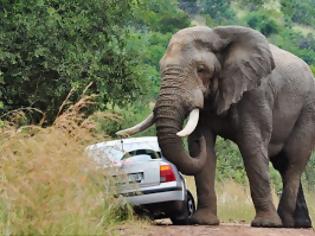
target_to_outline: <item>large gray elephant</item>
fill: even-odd
[[[161,83],[160,93],[153,112],[145,121],[131,128],[117,133],[121,135],[130,135],[143,130],[155,122],[159,144],[164,155],[179,168],[181,172],[195,177],[198,199],[198,208],[190,222],[194,224],[218,224],[215,188],[215,168],[216,164],[215,143],[217,135],[235,142],[238,146],[242,155],[250,185],[251,195],[257,213],[250,225],[258,227],[312,227],[301,184],[301,177],[315,144],[315,85],[312,73],[305,62],[288,52],[268,43],[263,35],[250,28],[234,26],[212,28],[204,27],[193,27],[184,29],[174,34],[160,63]],[[272,201],[269,173],[268,170],[269,160],[281,174],[283,183],[283,191],[277,211]],[[188,136],[189,150],[190,154],[185,153],[180,137]],[[186,126],[182,130],[183,122],[189,116]]]

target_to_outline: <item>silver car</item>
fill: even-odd
[[[169,217],[174,224],[185,224],[189,219],[195,210],[195,204],[192,194],[188,191],[184,179],[175,166],[166,160],[163,156],[159,147],[156,137],[142,137],[138,138],[132,138],[108,141],[99,143],[92,145],[87,148],[89,155],[100,165],[107,168],[112,165],[118,168],[127,174],[128,181],[120,181],[119,186],[119,193],[127,199],[135,208],[136,212],[145,213],[154,218],[162,218]]]

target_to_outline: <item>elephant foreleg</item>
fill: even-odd
[[[217,217],[217,203],[215,191],[215,178],[216,156],[214,150],[214,145],[215,139],[213,135],[209,132],[204,129],[202,131],[200,127],[195,130],[193,134],[189,136],[188,141],[190,154],[193,156],[197,156],[200,151],[199,139],[201,135],[205,136],[206,140],[207,156],[207,160],[206,164],[200,173],[195,176],[195,180],[197,191],[198,204],[197,209],[191,220],[191,224],[197,224],[218,225],[219,221]]]
[[[297,198],[296,207],[294,214],[295,223],[295,227],[300,228],[310,228],[312,227],[312,223],[310,218],[309,213],[305,199],[303,191],[302,183],[300,181],[298,194]]]

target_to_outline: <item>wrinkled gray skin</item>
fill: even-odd
[[[232,26],[212,28],[205,27],[194,27],[181,30],[172,37],[165,54],[160,62],[161,76],[161,88],[154,112],[158,140],[164,155],[184,173],[194,175],[197,188],[198,208],[190,222],[194,224],[218,224],[216,198],[214,185],[216,158],[214,145],[217,135],[235,142],[240,149],[250,184],[251,195],[257,213],[251,224],[258,227],[310,227],[311,223],[301,184],[301,176],[315,143],[315,88],[313,76],[306,63],[294,55],[268,43],[263,35],[256,31],[248,28]],[[200,119],[197,127],[188,139],[190,156],[185,152],[180,139],[175,133],[182,129],[183,121],[193,108],[200,108]],[[269,160],[280,173],[283,181],[283,192],[277,211],[272,201],[268,168]]]

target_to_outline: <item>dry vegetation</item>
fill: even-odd
[[[245,223],[249,224],[253,218],[255,214],[254,208],[252,202],[250,195],[250,191],[248,185],[242,185],[232,180],[227,180],[222,183],[216,183],[216,187],[218,211],[218,215],[221,221],[225,223]],[[314,206],[315,193],[311,192],[305,191],[305,194],[313,224],[314,227],[315,219],[315,204]],[[194,182],[193,177],[186,177],[188,187],[192,192],[195,198],[195,202],[197,200],[196,195],[196,191]],[[275,205],[279,204],[278,203],[279,199],[274,190],[273,190],[272,194]]]
[[[95,135],[92,119],[86,119],[80,112],[91,104],[93,97],[85,97],[75,104],[63,109],[53,126],[46,128],[35,126],[20,127],[18,130],[14,125],[14,119],[1,129],[0,142],[0,235],[7,235],[95,235],[103,235],[110,234],[112,227],[117,223],[132,217],[132,211],[123,199],[114,197],[115,190],[110,178],[105,176],[104,171],[99,169],[85,156],[84,151],[86,145],[103,137]],[[14,115],[19,117],[23,115],[20,110],[19,113]],[[110,118],[109,114],[105,114],[106,118]]]

